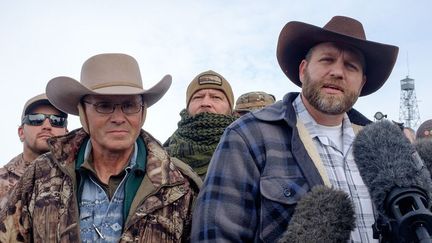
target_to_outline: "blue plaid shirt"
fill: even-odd
[[[288,93],[283,100],[263,109],[243,116],[229,126],[225,131],[210,163],[207,176],[199,195],[193,215],[191,241],[196,242],[275,242],[285,231],[294,211],[297,201],[314,186],[323,184],[323,180],[300,139],[296,124],[296,116],[292,103],[299,93]],[[354,110],[352,122],[357,119],[360,125],[371,122]]]

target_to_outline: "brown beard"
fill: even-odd
[[[307,67],[304,76],[304,80],[302,86],[302,96],[316,109],[321,112],[325,114],[332,115],[337,115],[342,114],[350,110],[357,100],[359,95],[359,92],[350,91],[343,88],[343,96],[330,95],[321,93],[321,88],[326,84],[333,84],[339,87],[343,87],[340,81],[336,79],[326,80],[312,80],[310,76]]]

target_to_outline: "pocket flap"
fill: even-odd
[[[268,176],[261,178],[260,184],[260,188],[262,196],[270,200],[285,204],[291,205],[297,203],[300,198],[307,192],[308,186],[304,178],[280,177]]]

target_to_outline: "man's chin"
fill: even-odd
[[[133,147],[133,144],[129,143],[125,142],[127,143],[117,143],[109,144],[106,148],[108,151],[113,152],[122,152],[128,150]]]
[[[47,152],[49,152],[49,151],[48,147],[39,147],[35,150],[39,152],[37,153],[41,155],[42,154],[43,154]]]
[[[339,115],[344,113],[348,110],[344,108],[346,107],[341,107],[343,106],[341,101],[337,101],[333,99],[334,100],[322,99],[326,101],[325,102],[321,102],[321,104],[317,105],[315,108],[325,114],[330,115]]]

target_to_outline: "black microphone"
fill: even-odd
[[[419,156],[414,147],[403,134],[399,127],[389,121],[381,121],[366,126],[357,136],[353,144],[353,154],[360,173],[370,193],[372,200],[378,211],[378,218],[373,226],[374,238],[379,239],[383,242],[432,242],[430,235],[432,234],[432,214],[430,210],[432,190],[430,173]]]
[[[354,207],[351,200],[345,192],[322,186],[316,186],[299,201],[295,209],[294,213],[285,233],[279,240],[279,243],[304,242],[347,242],[350,238],[351,231],[355,228],[355,214]]]
[[[415,148],[424,162],[430,173],[431,172],[432,174],[432,139],[426,138],[420,138],[422,139],[418,139],[414,142]]]

